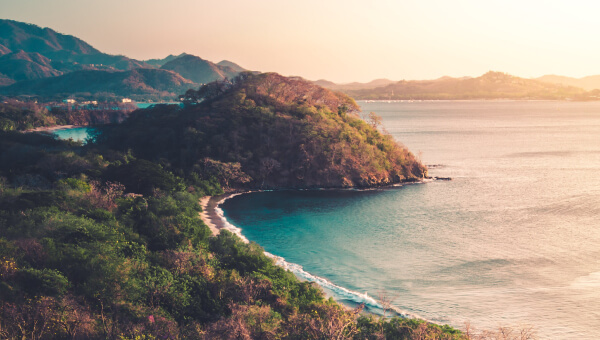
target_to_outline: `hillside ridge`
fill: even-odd
[[[186,53],[171,55],[163,59],[152,59],[145,62],[119,55],[111,55],[101,52],[77,37],[56,32],[50,28],[43,28],[36,25],[0,18],[0,94],[14,97],[21,96],[29,98],[34,97],[41,99],[76,96],[83,94],[84,98],[106,98],[111,99],[135,96],[139,101],[158,100],[174,100],[179,93],[191,88],[197,88],[199,84],[233,77],[245,69],[234,63],[227,61],[217,64]],[[151,71],[155,78],[141,77],[128,81],[131,86],[124,88],[119,82],[133,74],[129,71],[140,69],[160,69],[164,71],[174,72],[187,80],[183,81],[172,77],[167,77],[165,72]],[[80,71],[99,71],[91,74],[98,76],[100,81],[96,83],[91,77],[83,77],[81,73],[70,76],[66,75]],[[117,71],[130,72],[122,75],[115,75]],[[158,84],[156,80],[165,80],[165,84]],[[114,79],[115,83],[109,83],[106,79]],[[188,84],[188,88],[179,88],[183,84]],[[76,80],[81,80],[80,84],[72,83]],[[71,85],[65,86],[66,78]],[[59,79],[44,80],[63,76]],[[147,79],[150,83],[142,84]]]
[[[246,71],[232,80],[212,82],[194,90],[188,90],[182,97],[186,107],[182,109],[166,106],[136,112],[121,125],[107,129],[101,142],[113,148],[131,150],[143,158],[153,161],[162,159],[182,171],[200,171],[204,173],[214,173],[225,187],[246,188],[314,188],[373,187],[423,179],[428,171],[413,154],[379,129],[377,117],[368,117],[366,121],[360,118],[359,106],[347,95],[326,89],[296,77],[285,77],[275,73],[254,74]]]

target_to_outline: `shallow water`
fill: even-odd
[[[69,128],[54,130],[53,129],[52,134],[56,135],[60,139],[66,140],[71,139],[75,141],[83,142],[91,136],[95,128],[89,127],[75,127],[73,128]]]
[[[382,116],[384,127],[431,166],[430,175],[454,178],[450,182],[442,181],[373,191],[291,191],[255,193],[237,196],[225,202],[222,207],[229,222],[242,228],[244,236],[291,263],[302,265],[304,272],[329,280],[338,299],[363,300],[383,289],[396,298],[394,304],[398,310],[434,321],[461,327],[466,320],[479,329],[532,324],[542,338],[565,339],[596,339],[600,328],[600,103],[482,101],[460,102],[360,103],[366,113],[372,111]],[[359,293],[352,296],[337,291],[340,286]]]

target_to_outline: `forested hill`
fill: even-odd
[[[197,83],[202,84],[217,80],[235,77],[239,72],[228,66],[222,66],[192,55],[184,55],[162,65],[160,69],[175,71],[185,78]]]
[[[118,55],[111,55],[101,52],[79,38],[59,33],[51,29],[11,20],[0,19],[0,95],[12,98],[29,99],[33,98],[42,101],[61,100],[68,97],[75,97],[86,100],[114,101],[126,97],[141,101],[172,101],[178,94],[201,84],[232,77],[245,70],[234,62],[224,61],[217,64],[189,54],[171,55],[163,59],[153,59],[145,62]]]
[[[194,172],[217,176],[224,186],[251,188],[369,187],[415,180],[426,176],[426,168],[405,148],[379,130],[377,117],[372,116],[368,123],[358,117],[359,108],[353,99],[343,94],[330,91],[299,78],[287,78],[274,73],[259,74],[243,73],[232,80],[209,83],[198,90],[189,90],[182,98],[187,105],[182,109],[172,106],[161,106],[136,112],[123,124],[107,129],[99,142],[112,148],[131,151],[137,156],[153,161],[159,161],[183,172]]]
[[[95,70],[85,70],[68,73],[61,76],[22,81],[6,87],[0,87],[0,95],[12,96],[25,95],[42,98],[46,100],[59,100],[72,96],[80,98],[93,98],[97,99],[127,97],[137,100],[153,99],[176,98],[177,94],[198,85],[174,72],[160,69],[140,69],[118,72],[111,72]]]
[[[111,55],[103,53],[84,41],[76,37],[59,33],[49,28],[42,28],[34,25],[16,21],[0,19],[0,55],[12,53],[16,54],[24,52],[29,53],[37,53],[54,61],[53,67],[63,72],[80,69],[80,64],[86,64],[89,68],[102,69],[110,68],[120,70],[125,70],[147,66],[142,62],[122,56]],[[30,79],[39,79],[32,76]]]

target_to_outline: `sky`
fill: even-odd
[[[309,80],[325,79],[340,83],[387,78],[392,80],[433,79],[445,76],[478,76],[491,70],[528,78],[551,74],[579,77],[600,74],[600,19],[600,1],[466,0],[241,0],[101,0],[0,0],[0,17],[34,24],[78,37],[104,52],[144,60],[185,52],[216,62],[226,59],[252,70],[277,72],[289,76],[300,76]]]

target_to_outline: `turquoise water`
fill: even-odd
[[[339,300],[362,302],[377,306],[373,298],[382,288],[395,297],[394,304],[398,311],[458,327],[468,321],[477,328],[532,325],[543,339],[595,339],[600,332],[600,114],[600,103],[482,101],[461,102],[360,103],[365,113],[372,111],[382,116],[385,128],[431,166],[430,174],[454,179],[373,191],[291,191],[254,193],[233,197],[221,205],[227,220],[240,228],[247,238],[258,243],[271,253],[284,258],[299,275],[321,281]]]
[[[83,142],[91,136],[95,128],[87,127],[76,127],[74,128],[68,128],[56,130],[52,131],[52,134],[56,135],[60,139],[66,140],[71,139],[78,141]]]

